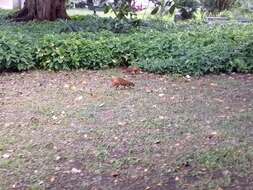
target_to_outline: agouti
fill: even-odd
[[[140,74],[141,73],[141,69],[137,67],[129,67],[125,69],[124,70],[123,72],[125,73],[132,74]]]
[[[119,86],[126,87],[132,87],[136,85],[134,83],[118,77],[112,77],[112,81],[111,79],[112,83],[112,86],[116,88],[121,87]]]

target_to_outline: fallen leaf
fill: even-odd
[[[152,90],[153,89],[147,88],[145,89],[146,93],[152,93],[154,91]]]
[[[210,86],[218,86],[218,84],[216,83],[210,83]]]
[[[222,103],[225,102],[221,99],[217,98],[213,99],[218,102]]]
[[[81,173],[82,171],[78,169],[74,168],[72,168],[71,173],[77,174],[75,173]]]
[[[72,85],[71,90],[76,91],[77,89],[74,85],[73,87]]]
[[[166,118],[163,116],[159,116],[159,120],[160,119],[162,120]]]
[[[75,98],[75,101],[81,101],[83,98],[83,96],[79,96]]]
[[[10,154],[4,154],[2,157],[5,159],[9,159],[10,158]]]
[[[120,126],[124,126],[128,123],[126,122],[118,122],[118,125]]]
[[[57,120],[58,119],[57,116],[53,115],[52,118],[53,120]]]
[[[58,161],[62,159],[61,158],[60,156],[56,156],[56,159],[54,160]]]
[[[55,177],[54,176],[50,178],[50,182],[53,183],[55,181]]]
[[[222,172],[224,176],[228,176],[230,173],[230,171],[228,170],[226,170]]]
[[[103,103],[98,106],[101,107],[102,107],[106,104],[104,103]]]
[[[70,87],[67,83],[66,85],[65,83],[64,88],[69,88]]]
[[[184,76],[188,79],[190,79],[192,77],[189,75]]]
[[[212,131],[210,135],[215,136],[218,134],[216,131],[213,131],[213,133]]]
[[[8,123],[5,123],[4,126],[7,127],[11,127],[9,126],[14,125],[14,123],[12,122]]]

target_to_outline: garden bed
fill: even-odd
[[[10,23],[2,18],[0,26],[1,31],[0,34],[0,71],[21,71],[33,69],[58,70],[89,69],[100,69],[131,65],[136,65],[146,71],[163,74],[167,73],[186,75],[201,75],[213,73],[229,73],[234,72],[249,73],[253,73],[253,37],[253,25],[242,25],[210,26],[203,24],[185,24],[173,25],[167,24],[163,21],[159,21],[152,20],[144,21],[137,27],[130,27],[124,24],[117,29],[114,20],[110,18],[102,18],[91,16],[85,16],[83,17],[75,17],[73,21],[66,22],[60,21],[52,23],[35,23],[21,24]],[[119,30],[125,31],[124,33],[114,33]]]

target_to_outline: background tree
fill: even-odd
[[[24,4],[24,7],[13,16],[12,19],[16,21],[21,21],[38,20],[43,21],[41,20],[46,20],[53,21],[59,18],[63,19],[67,19],[68,17],[66,10],[65,1],[66,0],[26,0]]]
[[[213,12],[220,12],[222,11],[231,9],[233,7],[237,1],[240,2],[240,0],[201,0],[201,1],[203,5],[208,11]]]

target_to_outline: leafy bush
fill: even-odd
[[[0,38],[0,71],[7,70],[13,71],[17,71],[26,70],[34,68],[35,64],[33,60],[33,50],[32,40],[23,35],[11,35],[8,33],[1,33]]]
[[[65,32],[60,32],[62,28],[66,27],[62,21],[45,23],[30,22],[29,24],[2,22],[0,17],[0,71],[10,70],[19,71],[31,69],[65,70],[82,68],[89,69],[100,69],[125,65],[135,64],[146,71],[165,74],[170,73],[200,75],[211,73],[232,72],[249,72],[253,73],[253,25],[242,25],[212,26],[192,24],[173,25],[165,24],[161,27],[155,25],[156,21],[146,21],[148,26],[142,26],[139,30],[133,29],[129,33],[120,34],[111,32],[107,28],[109,18],[96,18],[95,22],[101,23],[94,32]],[[81,27],[87,24],[87,27],[95,24],[90,17],[79,17],[70,22]]]
[[[253,42],[252,40],[246,43],[241,47],[240,48],[237,54],[233,58],[231,67],[233,68],[235,72],[244,72],[248,73],[253,72]]]
[[[88,69],[98,69],[110,67],[112,66],[112,59],[113,61],[112,53],[109,48],[108,44],[108,40],[101,38],[98,40],[93,40],[84,38],[80,35],[72,34],[70,35],[64,35],[66,36],[58,35],[50,35],[46,36],[40,40],[36,49],[35,54],[35,58],[38,64],[39,63],[38,67],[42,69],[55,70],[66,70],[83,68]]]
[[[225,28],[219,28],[198,32],[188,32],[173,34],[168,37],[164,36],[163,39],[170,43],[158,42],[153,44],[159,45],[152,50],[152,54],[150,53],[140,56],[146,58],[139,61],[138,65],[146,71],[160,73],[173,73],[197,75],[201,75],[210,73],[233,72],[252,72],[253,63],[252,52],[253,49],[252,32],[242,32],[235,28]],[[247,26],[243,28],[247,30]]]

